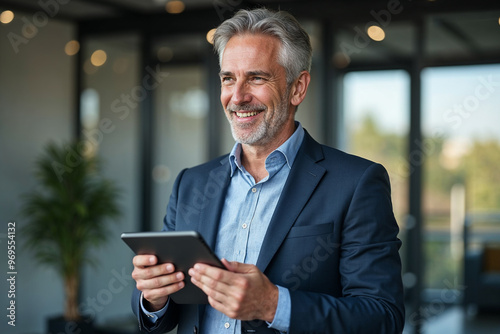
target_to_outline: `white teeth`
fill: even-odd
[[[252,112],[236,112],[236,115],[241,118],[243,118],[257,115],[259,113],[254,111]]]

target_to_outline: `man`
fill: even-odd
[[[294,118],[297,108],[305,97],[310,80],[311,48],[308,36],[295,19],[286,13],[259,9],[251,11],[241,11],[219,26],[213,39],[220,60],[221,100],[236,143],[230,155],[181,172],[174,185],[164,222],[164,230],[198,230],[223,261],[227,271],[198,263],[185,274],[175,271],[173,264],[157,264],[156,256],[144,255],[135,257],[133,274],[137,287],[132,299],[132,307],[144,332],[164,333],[178,326],[179,333],[402,333],[404,319],[403,293],[400,275],[398,228],[392,212],[388,175],[381,165],[317,144]],[[177,305],[167,296],[183,288],[187,278],[208,295],[209,305]]]

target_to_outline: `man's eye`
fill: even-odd
[[[255,81],[259,82],[264,80],[264,78],[262,77],[253,77],[253,81]]]
[[[227,83],[232,81],[232,78],[230,77],[222,77],[221,80],[223,83]]]

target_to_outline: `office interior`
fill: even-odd
[[[0,0],[0,176],[1,254],[7,254],[7,224],[14,221],[19,228],[27,218],[20,213],[23,194],[37,187],[33,164],[48,142],[64,143],[79,138],[104,162],[102,173],[119,184],[121,219],[110,226],[111,239],[102,247],[90,250],[99,258],[98,266],[83,268],[80,310],[92,314],[99,333],[137,333],[137,326],[130,307],[130,296],[134,283],[130,276],[132,253],[120,239],[122,231],[160,231],[172,185],[179,171],[228,152],[234,143],[219,100],[218,60],[210,42],[213,29],[241,8],[265,7],[289,11],[299,20],[311,37],[313,48],[312,80],[307,97],[297,112],[297,119],[318,141],[384,164],[390,175],[394,210],[400,229],[407,318],[405,333],[500,333],[500,107],[500,1],[399,0],[266,1],[236,0]],[[46,319],[64,311],[64,293],[59,276],[52,270],[38,265],[30,252],[17,247],[16,327],[7,324],[6,316],[0,323],[1,333],[45,333]],[[1,280],[2,309],[8,306],[9,281]],[[16,237],[20,246],[24,237],[19,232]]]

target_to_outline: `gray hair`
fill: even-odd
[[[310,71],[312,58],[312,51],[309,36],[292,15],[283,11],[276,12],[263,8],[251,10],[239,10],[232,18],[225,21],[217,28],[213,38],[215,51],[219,54],[219,63],[221,64],[223,54],[226,46],[229,40],[236,35],[248,33],[253,34],[263,34],[279,38],[281,45],[277,62],[286,69],[286,83],[290,84],[299,76],[302,71]]]

